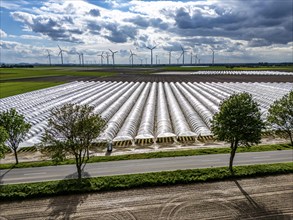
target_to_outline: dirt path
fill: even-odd
[[[234,181],[228,181],[212,183],[165,187],[160,187],[145,189],[129,190],[113,192],[54,197],[42,199],[37,199],[18,202],[0,202],[1,219],[89,219],[114,220],[171,220],[188,219],[192,220],[201,219],[293,219],[293,174],[290,175],[284,175]]]

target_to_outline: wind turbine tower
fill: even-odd
[[[133,63],[133,58],[136,54],[133,53],[131,49],[130,51],[130,55],[129,59],[131,59],[131,64],[133,68],[134,61]]]
[[[212,51],[212,65],[214,65],[214,55],[215,53],[213,49],[211,49]]]
[[[169,51],[169,65],[171,65],[171,58],[172,54],[171,56],[172,51]]]
[[[51,55],[49,51],[50,50],[47,50],[49,60],[49,64],[51,67]]]
[[[107,65],[109,65],[109,57],[110,55],[107,51],[106,54]]]
[[[181,54],[182,58],[182,62],[183,66],[185,63],[185,59],[183,58],[185,58],[184,54],[185,55],[186,50],[183,50],[185,49],[181,46],[180,45],[182,52]]]
[[[96,55],[101,57],[101,65],[103,65],[103,57],[104,59],[103,53],[104,53],[103,51],[100,55]]]
[[[153,49],[154,49],[158,46],[153,46],[155,47],[145,47],[151,51],[151,67],[153,64]]]
[[[63,52],[67,52],[64,50],[63,51],[59,45],[58,46],[58,47],[60,51],[58,55],[58,56],[61,55],[61,63],[63,66]]]
[[[190,57],[191,55],[190,59],[191,57],[190,64],[192,64],[193,60],[193,52],[191,50],[191,54]]]
[[[79,60],[79,65],[82,65],[81,54],[82,53],[75,52],[78,54]]]
[[[119,52],[117,51],[112,51],[110,48],[109,50],[112,54],[113,67],[115,64],[115,53]]]

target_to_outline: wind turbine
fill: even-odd
[[[115,56],[114,58],[115,54],[116,53],[119,51],[112,51],[110,48],[109,50],[112,54],[113,66],[115,65],[115,58],[114,60]]]
[[[190,56],[191,59],[190,64],[192,64],[193,60],[193,52],[191,50],[191,58]]]
[[[184,66],[184,55],[186,51],[187,50],[183,50],[185,49],[181,46],[180,46],[182,51],[181,56],[183,57],[182,62]]]
[[[80,66],[82,64],[81,57],[81,53],[77,52],[76,53],[77,55],[78,53],[79,61]]]
[[[66,52],[66,50],[62,50],[60,46],[58,45],[57,45],[60,51],[58,55],[58,56],[61,55],[61,63],[63,66],[63,52]]]
[[[49,51],[50,50],[47,50],[49,61],[50,67],[51,65],[51,55]]]
[[[212,53],[212,65],[214,65],[214,53],[215,53],[213,49],[211,49]]]
[[[80,53],[82,66],[84,66],[84,54],[82,52]]]
[[[131,59],[131,64],[133,67],[133,58],[136,54],[131,51],[133,50],[130,50],[130,54],[129,59]]]
[[[104,53],[103,51],[100,55],[96,55],[101,57],[101,65],[103,65],[103,57],[104,59],[103,53]]]
[[[104,53],[106,54],[107,64],[108,66],[109,64],[109,58],[110,54],[108,52]]]
[[[171,58],[172,54],[171,56],[172,51],[173,50],[169,51],[169,65],[171,65]]]
[[[140,58],[141,64],[142,67],[143,63],[144,58]]]
[[[156,55],[156,66],[158,63],[158,55]]]
[[[151,67],[153,64],[153,49],[154,49],[158,46],[153,46],[155,47],[145,47],[151,51]]]
[[[197,53],[195,56],[194,54],[195,64],[199,63],[198,62],[198,58]]]

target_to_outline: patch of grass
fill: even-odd
[[[136,154],[121,155],[113,156],[94,156],[89,159],[88,163],[103,162],[113,161],[128,160],[144,159],[157,158],[171,157],[190,156],[202,155],[215,154],[221,154],[230,153],[230,148],[227,147],[223,148],[212,148],[196,149],[188,150],[174,151],[156,152]],[[238,147],[237,151],[238,153],[243,152],[259,152],[263,151],[286,150],[292,150],[293,148],[290,144],[275,144],[273,145],[261,145],[249,147]],[[53,161],[49,160],[47,161],[24,162],[20,162],[18,165],[12,164],[0,164],[0,169],[20,168],[37,167],[48,166],[52,166],[57,165]],[[75,164],[75,161],[72,159],[68,159],[58,164],[60,165]]]
[[[46,88],[63,84],[62,82],[0,82],[0,98],[4,98],[6,97],[24,93],[40,89]]]
[[[202,182],[225,180],[235,178],[253,177],[260,176],[293,173],[293,163],[279,163],[277,164],[264,164],[260,165],[238,166],[234,167],[235,174],[233,175],[229,172],[227,168],[223,167],[219,168],[194,169],[188,170],[182,170],[163,172],[114,176],[90,178],[83,179],[81,183],[75,179],[35,183],[7,185],[0,185],[0,198],[2,201],[9,200],[23,199],[47,196],[95,192],[131,189],[135,188],[161,186],[167,186],[179,184],[188,184]]]

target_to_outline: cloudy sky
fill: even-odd
[[[1,12],[0,38],[1,61],[6,63],[29,62],[48,63],[47,48],[52,56],[52,63],[61,64],[57,45],[68,52],[64,54],[64,63],[78,63],[78,57],[77,52],[84,52],[85,63],[101,63],[99,55],[102,51],[117,50],[115,57],[116,63],[129,63],[129,50],[136,54],[134,58],[135,63],[150,63],[150,52],[146,47],[158,46],[154,51],[154,64],[157,56],[157,63],[168,63],[169,51],[172,51],[172,63],[182,62],[181,51],[181,46],[186,50],[185,57],[185,63],[191,63],[191,52],[195,63],[195,54],[201,63],[210,63],[212,58],[212,48],[215,52],[215,63],[250,62],[292,62],[293,38],[292,34],[293,8],[293,0],[207,0],[177,1],[173,0],[165,1],[137,0],[128,1],[124,0],[0,0]]]

